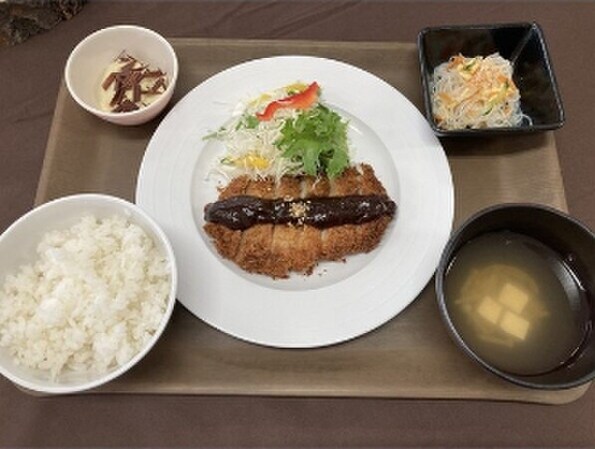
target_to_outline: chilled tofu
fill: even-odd
[[[530,322],[512,312],[506,311],[503,316],[501,320],[499,325],[502,330],[508,334],[520,340],[525,340],[527,336],[530,326]]]
[[[489,322],[493,324],[497,324],[499,319],[502,312],[503,307],[491,298],[489,297],[484,297],[480,302],[477,311],[479,315]]]
[[[506,283],[502,288],[499,295],[498,302],[510,310],[517,314],[521,314],[530,300],[530,297],[528,293],[514,284],[510,283]]]

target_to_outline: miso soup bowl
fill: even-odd
[[[441,316],[452,338],[465,353],[484,368],[504,379],[519,385],[539,389],[561,389],[579,386],[595,378],[595,337],[591,329],[587,330],[586,336],[576,353],[564,364],[546,374],[530,375],[516,375],[502,370],[481,358],[465,340],[451,316],[452,307],[455,299],[447,295],[445,286],[450,266],[458,252],[469,241],[486,233],[505,231],[510,231],[536,239],[560,255],[565,261],[586,293],[588,305],[581,313],[589,314],[585,319],[592,324],[595,308],[593,303],[595,291],[595,234],[586,226],[564,213],[552,208],[535,204],[503,204],[484,209],[467,220],[451,237],[445,248],[436,272],[435,285]]]

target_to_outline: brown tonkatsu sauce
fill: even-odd
[[[369,222],[383,216],[393,216],[397,205],[385,195],[353,195],[286,200],[282,199],[267,199],[246,195],[240,195],[211,203],[205,206],[205,221],[220,224],[232,230],[244,230],[259,224],[275,224],[308,225],[321,229],[348,224],[359,224]]]

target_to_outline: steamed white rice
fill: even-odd
[[[0,292],[0,346],[6,348],[13,357],[16,363],[45,371],[52,380],[67,372],[90,373],[105,373],[126,363],[145,346],[158,327],[165,312],[170,287],[169,264],[144,230],[123,216],[101,219],[91,216],[85,216],[69,229],[46,233],[37,248],[37,260],[29,265],[21,266],[18,272],[7,276]]]

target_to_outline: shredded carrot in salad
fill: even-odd
[[[513,68],[509,61],[495,53],[486,57],[465,57],[459,54],[450,58],[450,60],[436,67],[433,75],[432,90],[432,108],[434,117],[439,127],[446,130],[470,128],[507,127],[519,126],[524,118],[529,118],[522,113],[520,106],[520,96],[519,91],[512,79]]]

